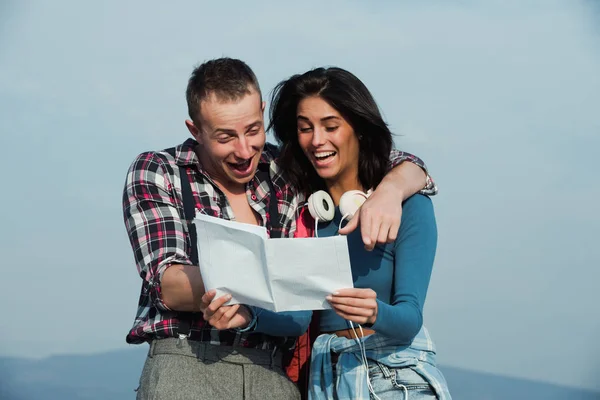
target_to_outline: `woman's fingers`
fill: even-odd
[[[218,316],[217,321],[222,315],[225,310],[221,311],[221,309],[225,303],[231,299],[231,295],[227,294],[216,299],[212,301],[204,311],[203,315],[205,320],[208,321],[214,318],[215,314]]]
[[[229,307],[229,308],[222,316],[219,321],[221,322],[221,321],[226,325],[230,322],[237,312],[240,306],[240,304],[236,304],[236,305]]]
[[[329,302],[336,313],[342,317],[351,321],[359,323],[374,323],[376,319],[378,309],[376,293],[371,289],[365,289],[350,288],[339,290],[333,294],[326,297]]]
[[[333,305],[338,305],[349,306],[359,308],[376,308],[376,299],[369,299],[349,297],[342,297],[334,296],[326,299]]]
[[[213,289],[206,292],[204,294],[201,299],[200,308],[200,310],[204,313],[206,310],[210,305],[216,295],[216,290]]]
[[[371,298],[376,299],[376,292],[371,289],[351,288],[346,288],[344,289],[340,289],[338,290],[328,297],[336,298],[337,297],[345,297],[366,298]]]
[[[345,314],[352,315],[359,317],[370,317],[374,315],[375,309],[373,308],[363,308],[348,306],[340,304],[333,305],[332,303],[332,307],[336,312],[339,311]]]

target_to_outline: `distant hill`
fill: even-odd
[[[134,399],[137,384],[146,353],[147,346],[140,346],[132,349],[89,355],[75,355],[55,356],[40,360],[31,360],[19,358],[0,358],[0,400],[126,400]],[[556,400],[600,400],[600,393],[520,379],[511,378],[449,367],[442,367],[455,400],[529,400],[533,399]]]

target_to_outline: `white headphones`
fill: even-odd
[[[311,215],[315,220],[315,228],[319,221],[329,222],[334,218],[335,208],[332,198],[326,191],[321,190],[312,194],[308,199],[308,208]],[[340,224],[347,219],[351,219],[366,200],[371,195],[372,189],[365,193],[359,190],[350,190],[352,191],[345,192],[340,199],[339,206],[342,217]]]

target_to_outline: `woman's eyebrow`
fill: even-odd
[[[341,119],[337,116],[331,115],[332,116],[327,116],[320,119],[321,122],[325,122],[329,120],[337,120]],[[309,118],[306,117],[298,114],[297,119],[300,120],[310,121]]]

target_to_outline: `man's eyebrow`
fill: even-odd
[[[236,135],[237,133],[236,131],[232,129],[222,128],[218,128],[213,131],[213,135],[215,135],[215,136],[222,133],[230,135]]]
[[[260,120],[257,120],[253,122],[248,125],[247,125],[245,129],[248,130],[249,130],[254,127],[259,126],[261,122]]]

